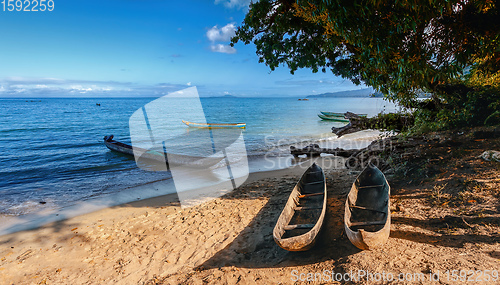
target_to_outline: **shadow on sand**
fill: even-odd
[[[197,268],[200,270],[232,266],[243,268],[271,268],[296,266],[320,263],[331,259],[337,264],[347,263],[349,257],[362,251],[351,244],[344,232],[344,205],[347,192],[350,187],[344,178],[344,182],[328,182],[328,207],[323,228],[319,235],[315,246],[310,250],[303,252],[289,252],[280,248],[273,240],[272,231],[293,186],[284,191],[274,193],[268,202],[238,236],[235,240]],[[416,231],[391,230],[388,245],[391,239],[400,239],[414,242],[440,246],[457,248],[462,247],[467,243],[479,243],[494,244],[498,242],[500,238],[485,235],[475,234],[454,235],[450,234],[437,234],[442,229],[448,227],[458,228],[469,227],[484,222],[499,223],[493,219],[475,218],[464,221],[460,217],[448,216],[443,219],[432,219],[423,221],[415,218],[397,217],[392,217],[392,224],[403,224],[436,232],[436,235],[428,234]],[[394,199],[419,199],[426,197],[426,193],[418,191],[411,194],[404,190],[397,187],[392,190]],[[227,199],[231,197],[221,197]]]
[[[335,260],[341,262],[349,256],[361,251],[350,243],[344,233],[343,215],[345,199],[345,188],[338,185],[328,185],[327,211],[323,227],[313,248],[303,252],[289,252],[281,248],[274,242],[272,233],[276,222],[293,187],[289,185],[285,191],[275,191],[266,204],[240,234],[236,237],[234,241],[197,268],[201,270],[231,266],[243,268],[268,268],[285,267],[312,264],[328,260]]]
[[[500,235],[495,236],[475,234],[443,234],[439,235],[435,234],[428,234],[417,231],[393,230],[391,232],[391,238],[397,238],[415,242],[448,247],[461,248],[467,243],[480,244],[478,243],[493,244],[500,242]],[[426,220],[422,220],[413,218],[401,217],[395,217],[391,219],[394,224],[400,224],[409,225],[413,227],[426,229],[435,232],[440,232],[462,228],[466,229],[471,228],[484,223],[491,224],[499,224],[500,222],[497,218],[491,217],[485,217],[481,218],[477,217],[469,218],[465,219],[457,216],[446,216],[443,218],[434,218]]]

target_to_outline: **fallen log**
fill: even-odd
[[[369,149],[369,147],[362,149],[351,149],[347,150],[339,148],[332,149],[326,148],[320,148],[317,144],[313,144],[302,148],[297,148],[293,146],[290,146],[290,153],[296,157],[300,155],[306,155],[310,157],[314,157],[319,156],[323,153],[346,158],[345,163],[345,167],[353,169],[358,169],[363,168],[369,163],[375,164],[379,169],[381,165],[380,161],[379,156],[383,149]]]
[[[369,129],[374,129],[393,130],[398,131],[405,130],[414,123],[414,118],[410,115],[398,113],[393,113],[385,114],[370,118],[365,117],[361,117],[351,112],[345,112],[345,118],[349,119],[349,123],[342,127],[332,127],[332,133],[334,133],[339,137],[347,134]]]
[[[290,146],[290,150],[291,154],[295,156],[302,155],[314,156],[318,156],[322,153],[336,155],[334,156],[348,157],[359,154],[360,152],[365,151],[380,152],[386,149],[394,147],[399,145],[403,142],[399,142],[397,137],[393,136],[382,139],[376,140],[366,147],[361,149],[347,149],[337,148],[322,148],[317,144],[311,144],[302,148],[298,148],[294,146]]]
[[[374,141],[364,149],[357,149],[327,148],[322,148],[316,144],[312,144],[302,148],[297,148],[293,146],[290,146],[290,153],[296,157],[304,154],[310,157],[320,156],[322,153],[329,154],[346,158],[345,162],[346,168],[357,169],[361,169],[370,163],[374,164],[382,170],[386,169],[389,164],[380,158],[380,154],[385,151],[386,152],[394,150],[397,148],[415,147],[414,143],[398,141],[398,137],[394,136]]]
[[[346,125],[342,127],[332,127],[332,132],[336,134],[339,137],[343,136],[343,135],[360,131],[366,129],[367,121],[371,119],[365,117],[361,117],[351,112],[346,112],[344,116],[345,116],[345,118],[349,119],[349,123]]]

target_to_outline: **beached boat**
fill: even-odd
[[[364,250],[369,249],[373,249],[382,246],[388,239],[390,232],[390,187],[383,173],[377,167],[370,164],[366,167],[353,184],[346,201],[345,208],[344,224],[346,233],[350,241],[357,247]]]
[[[311,167],[308,168],[292,191],[284,208],[279,217],[273,232],[273,236],[276,243],[282,248],[289,251],[302,251],[310,249],[314,244],[323,223],[326,211],[327,193],[325,177],[322,169],[314,163]]]
[[[246,127],[246,123],[229,123],[225,124],[217,123],[196,123],[182,120],[183,123],[190,127],[201,128],[244,128]]]
[[[137,147],[133,147],[127,144],[113,140],[113,135],[109,136],[104,136],[104,144],[111,150],[129,155],[134,156],[134,153],[140,157],[138,158],[163,163],[168,163],[168,165],[180,165],[192,167],[203,168],[212,166],[216,164],[221,161],[224,157],[222,155],[218,156],[210,156],[206,157],[183,155],[170,153],[166,154],[162,151],[154,150],[149,150]]]
[[[322,114],[318,114],[318,117],[322,119],[323,120],[333,121],[338,122],[349,122],[349,119],[347,119],[344,117],[342,117],[326,116]]]
[[[345,113],[328,112],[325,111],[321,111],[319,112],[326,116],[333,117],[344,117],[345,115]],[[355,114],[361,117],[367,117],[367,114]]]

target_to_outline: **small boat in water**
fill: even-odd
[[[347,198],[345,206],[344,224],[346,233],[350,241],[357,247],[362,250],[373,249],[382,246],[388,239],[390,232],[390,226],[391,222],[390,215],[390,187],[383,173],[375,166],[369,164],[357,178],[353,184]]]
[[[318,117],[322,119],[323,120],[333,121],[338,122],[349,122],[349,119],[347,119],[344,117],[326,116],[322,114],[318,114]]]
[[[310,249],[314,244],[323,223],[326,211],[327,197],[326,180],[322,169],[314,163],[311,167],[308,168],[292,191],[284,208],[279,217],[273,232],[273,237],[276,243],[282,248],[289,251],[304,251]]]
[[[321,111],[319,112],[326,116],[333,117],[344,117],[345,115],[345,113],[329,112],[323,111]],[[367,117],[367,114],[355,114],[361,117]]]
[[[182,121],[183,123],[190,127],[201,128],[244,128],[246,127],[246,123],[229,123],[225,124],[217,123],[196,123],[183,120]]]
[[[104,144],[111,150],[125,154],[133,156],[138,155],[140,159],[145,159],[149,161],[153,161],[162,163],[166,163],[169,165],[180,165],[199,168],[203,168],[212,166],[216,164],[221,161],[225,157],[221,156],[211,156],[205,157],[184,155],[169,153],[167,154],[162,151],[154,150],[149,150],[137,147],[133,147],[127,144],[113,140],[113,135],[109,136],[104,136]]]

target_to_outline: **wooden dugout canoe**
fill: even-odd
[[[282,248],[289,251],[304,251],[310,249],[314,244],[322,226],[326,211],[327,194],[325,177],[322,169],[314,163],[311,167],[308,168],[292,191],[284,208],[279,217],[273,232],[273,237],[276,243]]]
[[[344,117],[326,116],[322,114],[318,114],[318,117],[322,119],[323,120],[333,121],[340,122],[349,122],[349,119],[347,119]]]
[[[136,152],[135,155],[139,155],[141,159],[163,163],[167,163],[170,165],[182,165],[191,167],[202,168],[209,167],[214,165],[221,161],[225,157],[221,156],[210,156],[206,157],[194,156],[175,154],[169,153],[167,160],[167,155],[162,151],[153,150],[149,150],[137,147],[133,147],[127,144],[113,140],[113,135],[109,136],[104,136],[104,143],[108,149],[129,155],[134,156],[134,151]]]
[[[346,233],[350,241],[358,248],[364,250],[371,250],[382,246],[388,239],[390,232],[390,226],[391,222],[390,215],[390,187],[383,173],[377,167],[370,164],[366,167],[353,184],[347,198],[345,206],[344,224]]]
[[[207,123],[196,123],[183,120],[182,121],[183,123],[190,127],[201,128],[244,128],[246,127],[246,123],[229,123],[225,124]]]
[[[319,112],[326,116],[335,117],[344,117],[345,115],[345,113],[329,112],[323,111],[321,111]],[[361,117],[367,117],[367,114],[355,114]]]

